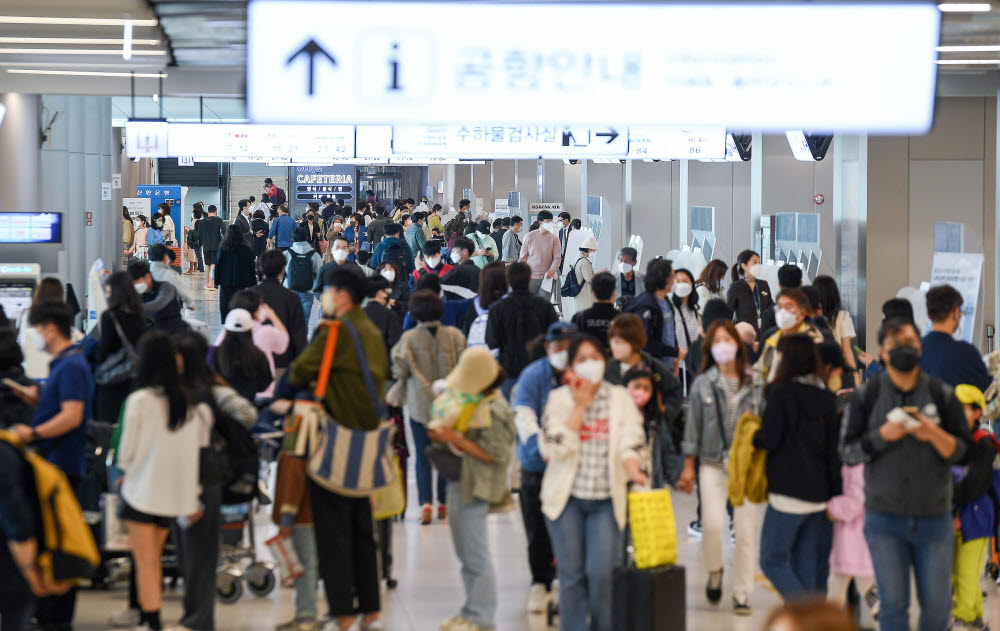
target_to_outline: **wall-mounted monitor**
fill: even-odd
[[[31,244],[62,243],[62,213],[1,212],[0,213],[0,244]]]
[[[797,220],[796,213],[777,213],[775,223],[775,239],[778,241],[795,241],[797,233]]]

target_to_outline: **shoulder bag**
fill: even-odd
[[[122,348],[104,359],[95,369],[95,379],[97,384],[103,386],[117,386],[125,383],[133,377],[138,361],[137,353],[125,334],[113,312],[107,311],[110,317],[121,342]]]

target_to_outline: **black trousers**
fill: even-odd
[[[204,515],[199,521],[185,529],[174,525],[174,535],[178,550],[181,573],[184,580],[184,614],[178,624],[194,631],[212,631],[214,626],[215,582],[220,547],[221,507],[221,488],[217,485],[206,485],[201,496],[201,501],[205,508]]]
[[[543,584],[549,589],[555,577],[554,557],[550,538],[541,507],[540,494],[543,474],[529,472],[522,469],[521,480],[521,486],[519,494],[521,510],[528,543],[528,558],[533,584]]]
[[[346,616],[380,612],[380,596],[376,546],[374,536],[370,501],[368,497],[357,498],[342,496],[324,489],[310,479],[309,487],[314,527],[317,534],[316,538],[319,573],[323,580],[327,597],[330,616]]]
[[[10,553],[7,546],[7,541],[2,541],[0,552],[0,631],[27,631],[31,628],[30,621],[35,608],[35,598]]]

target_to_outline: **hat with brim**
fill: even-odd
[[[230,310],[226,317],[225,323],[223,328],[227,331],[232,332],[247,332],[252,330],[253,324],[253,316],[245,309],[238,308]]]
[[[595,237],[589,236],[579,245],[580,249],[597,250],[598,248],[598,242]]]
[[[457,364],[444,381],[447,386],[464,393],[471,394],[480,394],[497,380],[500,370],[500,366],[487,347],[478,346],[465,349],[460,356]]]

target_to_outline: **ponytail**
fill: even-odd
[[[737,263],[732,266],[731,271],[731,277],[734,282],[738,281],[742,279],[742,271],[740,263]]]

